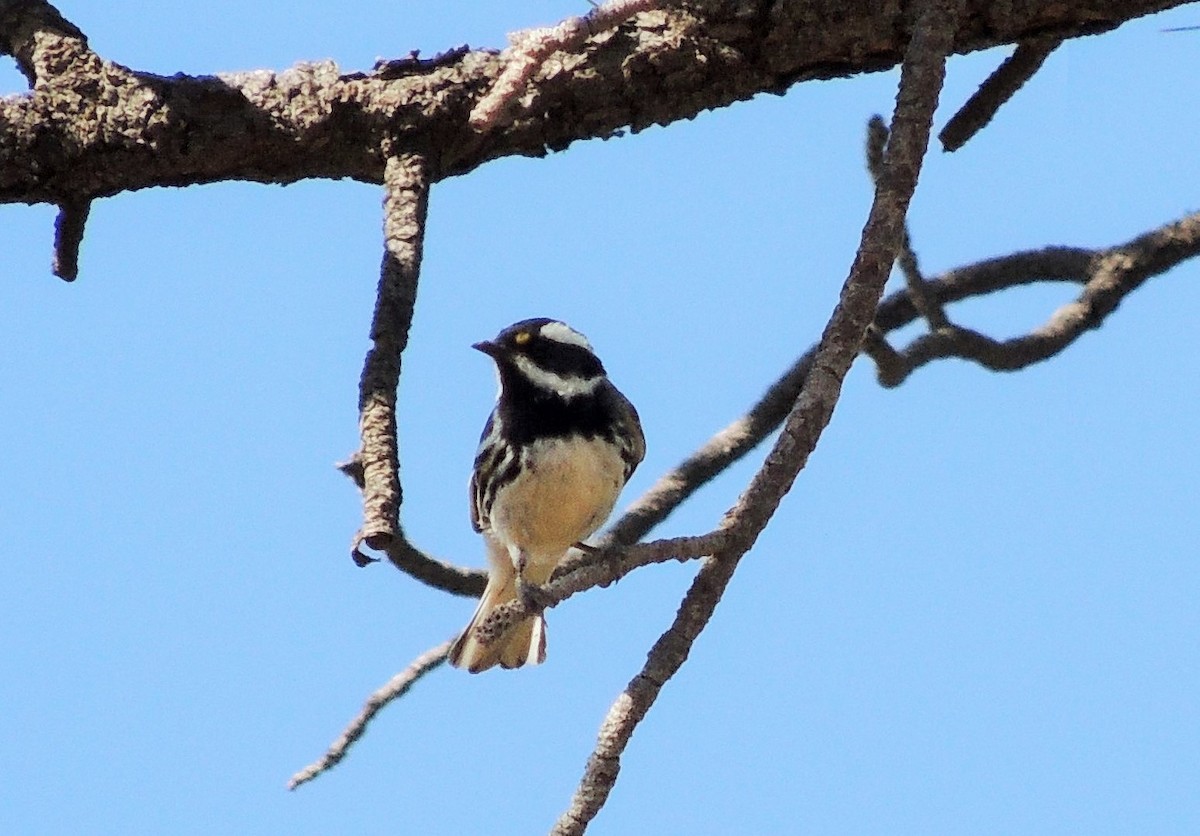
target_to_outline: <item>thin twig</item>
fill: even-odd
[[[981,85],[977,90],[947,123],[939,134],[939,138],[946,152],[953,152],[960,148],[992,120],[1000,107],[1012,97],[1041,67],[1047,58],[1063,41],[1062,36],[1047,35],[1020,41],[1013,52]]]
[[[898,352],[891,346],[883,332],[874,322],[866,331],[861,349],[862,353],[869,357],[876,365],[877,376],[882,385],[887,385],[886,381],[905,375],[904,363]]]
[[[752,546],[796,478],[831,417],[845,377],[870,326],[899,245],[908,206],[917,181],[944,75],[945,59],[952,47],[963,0],[932,0],[924,6],[904,59],[890,142],[860,246],[838,304],[824,332],[813,365],[780,436],[764,464],[724,519],[730,542],[703,563],[672,624],[654,645],[641,672],[635,676],[608,712],[581,781],[570,804],[551,831],[554,836],[580,836],[601,808],[615,783],[622,754],[635,729],[654,702],[663,685],[684,663],[696,638],[708,622],[740,560]]]
[[[965,358],[993,371],[1015,371],[1056,356],[1088,330],[1098,328],[1127,295],[1151,278],[1187,259],[1200,255],[1200,213],[1195,213],[1115,247],[1095,250],[1050,250],[1016,254],[946,274],[929,285],[933,294],[947,301],[963,297],[968,286],[985,293],[983,289],[1003,277],[1004,286],[1012,286],[1014,273],[1025,277],[1022,283],[1051,278],[1078,281],[1084,284],[1080,297],[1055,311],[1047,322],[1026,335],[1000,341],[959,325],[921,336],[880,364],[880,357],[874,355],[880,384],[889,387],[899,386],[914,370],[936,359],[951,357]],[[902,324],[898,320],[887,323],[893,328]],[[888,303],[881,307],[881,319]]]
[[[636,542],[664,520],[690,496],[756,447],[780,426],[792,407],[811,369],[816,350],[815,345],[805,352],[769,387],[749,411],[712,436],[708,441],[681,463],[663,475],[614,522],[597,544],[600,548]],[[569,572],[576,564],[569,559],[560,571]]]
[[[79,252],[87,219],[91,209],[91,199],[65,199],[60,204],[60,209],[55,221],[54,254],[51,272],[68,282],[74,281],[78,275]]]
[[[367,725],[379,711],[394,700],[402,696],[423,676],[440,666],[446,659],[451,642],[446,641],[421,654],[404,670],[397,674],[382,687],[369,696],[360,714],[351,721],[338,739],[334,742],[320,759],[294,774],[288,782],[287,787],[292,790],[324,773],[339,763],[353,744],[364,734]]]
[[[573,49],[595,34],[611,29],[635,14],[657,8],[661,5],[661,0],[611,0],[594,8],[583,17],[570,17],[554,27],[528,30],[510,35],[511,46],[502,54],[506,62],[504,69],[488,92],[474,107],[469,117],[469,124],[477,130],[484,131],[499,125],[529,81],[550,55],[557,51]]]
[[[393,565],[414,579],[445,592],[465,597],[478,598],[483,594],[488,576],[486,570],[467,568],[441,560],[414,547],[402,534],[387,545],[386,554]]]
[[[479,625],[477,638],[485,644],[496,639],[513,625],[532,614],[555,606],[578,593],[599,586],[606,586],[643,566],[672,561],[684,562],[705,557],[723,548],[728,540],[727,532],[719,530],[702,535],[663,539],[634,545],[599,548],[581,560],[564,563],[547,584],[527,589],[526,599],[518,598],[498,607]]]
[[[908,224],[906,219],[896,260],[904,277],[913,303],[929,324],[931,330],[949,327],[949,322],[943,307],[929,291],[913,247]],[[867,135],[867,154],[868,165],[873,181],[877,182],[883,171],[883,156],[889,134],[888,127],[878,115],[869,120]],[[873,336],[866,344],[873,349],[878,348]]]

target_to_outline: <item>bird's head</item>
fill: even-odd
[[[506,391],[515,385],[528,384],[535,394],[553,395],[566,400],[593,393],[605,378],[605,370],[585,336],[561,321],[545,318],[534,318],[518,322],[502,330],[493,340],[476,343],[473,347],[493,358],[499,370],[502,388]]]

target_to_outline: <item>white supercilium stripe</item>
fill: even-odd
[[[537,387],[554,392],[564,398],[568,399],[593,393],[604,379],[601,374],[587,379],[576,376],[565,377],[537,366],[532,360],[522,355],[516,355],[511,359],[519,372]]]
[[[591,351],[593,350],[588,340],[583,335],[561,322],[553,321],[541,326],[540,335],[545,338],[559,343],[579,346]]]

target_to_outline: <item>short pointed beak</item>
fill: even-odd
[[[472,345],[472,348],[486,354],[497,360],[503,353],[502,347],[495,343],[490,341],[483,341]]]

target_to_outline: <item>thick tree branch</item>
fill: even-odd
[[[302,65],[281,73],[257,72],[212,77],[160,76],[135,72],[92,56],[80,34],[43,0],[3,0],[0,6],[0,50],[14,55],[37,84],[31,93],[0,100],[0,202],[59,203],[64,196],[99,197],[142,188],[238,180],[283,183],[317,177],[383,182],[385,160],[377,151],[384,136],[404,137],[407,149],[437,148],[427,161],[432,182],[470,170],[491,159],[514,154],[540,156],[579,140],[669,123],[766,92],[781,93],[796,83],[886,69],[898,64],[905,46],[906,4],[847,4],[838,0],[733,0],[702,0],[640,14],[627,25],[591,34],[578,46],[541,65],[523,94],[520,115],[482,135],[468,124],[473,109],[501,77],[508,63],[493,51],[454,51],[444,60],[408,62],[399,77],[389,61],[374,72],[343,75],[330,62]],[[1182,0],[1075,0],[1058,4],[971,1],[952,49],[960,53],[1047,36],[1068,38],[1108,30],[1128,20],[1181,4]]]
[[[0,0],[0,54],[12,55],[31,86],[41,83],[51,83],[68,74],[82,70],[85,74],[95,72],[97,68],[92,62],[98,61],[87,45],[86,38],[80,30],[64,18],[54,7],[44,0]],[[80,67],[81,61],[87,65]]]
[[[869,328],[900,244],[909,203],[916,185],[944,75],[944,68],[962,9],[961,0],[931,0],[924,4],[904,60],[891,133],[862,240],[838,304],[818,346],[812,369],[774,447],[744,493],[726,515],[723,526],[730,539],[711,557],[706,559],[682,602],[674,622],[654,645],[641,672],[635,676],[609,711],[573,799],[552,830],[553,836],[579,836],[601,809],[618,777],[620,758],[633,733],[665,684],[684,663],[696,638],[708,622],[741,558],[753,545],[798,475],[832,416],[845,377]]]

